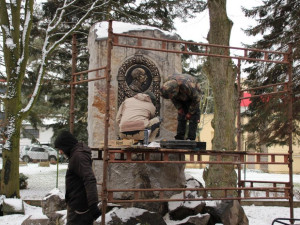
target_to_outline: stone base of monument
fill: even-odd
[[[151,163],[147,164],[141,163],[112,163],[108,165],[107,189],[138,189],[183,188],[185,185],[185,172],[184,174],[185,164],[171,164]],[[153,212],[157,212],[163,215],[166,211],[167,204],[162,202],[137,202],[139,203],[121,204],[127,207],[137,207],[149,210]],[[95,174],[98,182],[102,182],[103,170],[103,161],[99,160],[94,161]],[[134,192],[114,192],[114,199],[134,199]],[[140,198],[145,199],[152,199],[159,198],[159,192],[151,191],[153,192],[140,192]],[[169,191],[164,193],[164,197],[169,198],[176,193]],[[180,160],[180,155],[172,155],[171,160]],[[101,191],[100,185],[97,191]]]

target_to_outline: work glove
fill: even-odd
[[[187,113],[185,118],[187,119],[185,120],[190,120],[192,116],[190,113]]]
[[[95,221],[100,215],[101,217],[101,212],[97,205],[97,203],[94,204],[89,207],[89,209]]]
[[[184,114],[184,110],[185,109],[182,108],[178,109],[178,113],[179,115],[183,115]]]
[[[187,113],[185,118],[187,119],[185,120],[193,120],[191,121],[199,123],[200,121],[200,114],[196,113],[196,114]]]

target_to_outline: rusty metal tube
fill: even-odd
[[[106,82],[106,102],[105,125],[104,140],[103,171],[102,193],[102,216],[101,225],[105,225],[105,217],[108,199],[107,198],[107,182],[108,160],[108,136],[109,120],[110,116],[109,112],[110,102],[110,96],[111,68],[111,63],[112,43],[112,39],[113,35],[112,28],[112,22],[110,19],[109,23],[108,34],[107,44],[108,48],[107,53],[107,64],[105,72]]]

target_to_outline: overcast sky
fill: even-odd
[[[228,17],[233,21],[233,25],[231,35],[230,46],[237,47],[242,47],[242,42],[249,44],[252,43],[255,38],[249,37],[245,35],[241,28],[246,29],[250,25],[254,25],[255,23],[254,19],[245,18],[240,6],[246,7],[244,8],[250,9],[254,6],[261,5],[263,1],[259,0],[227,0],[227,9]],[[175,26],[177,30],[176,33],[178,33],[183,39],[188,40],[192,40],[198,42],[207,42],[206,39],[209,28],[209,22],[208,9],[206,11],[198,15],[196,18],[188,20],[188,23],[183,23],[179,20],[175,20]]]

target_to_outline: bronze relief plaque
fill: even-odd
[[[142,93],[146,91],[151,91],[155,95],[156,101],[156,114],[159,115],[160,105],[160,76],[159,71],[155,64],[150,60],[142,55],[138,54],[128,59],[123,63],[119,69],[117,77],[118,83],[118,108],[126,98],[134,96],[138,93]]]

